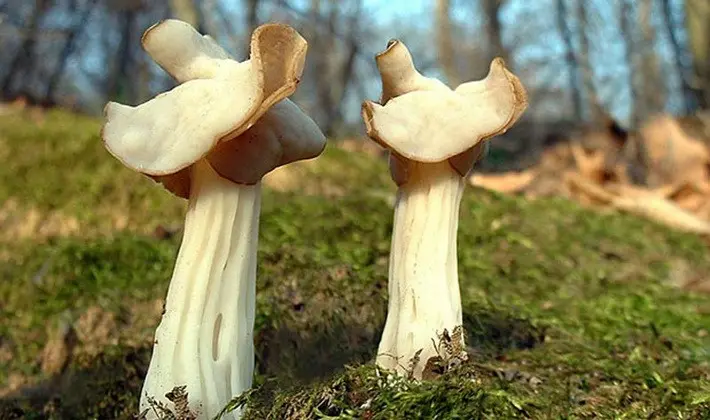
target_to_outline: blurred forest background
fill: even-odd
[[[98,116],[108,99],[135,105],[173,86],[172,80],[141,50],[140,37],[144,30],[161,19],[175,17],[191,23],[203,33],[209,33],[239,59],[247,58],[249,33],[262,22],[283,21],[297,28],[309,41],[309,54],[302,84],[294,97],[331,138],[361,136],[360,101],[379,97],[379,77],[372,57],[393,37],[400,38],[409,46],[421,71],[454,84],[485,76],[491,59],[501,55],[529,89],[531,104],[523,119],[504,139],[493,142],[493,152],[481,168],[502,167],[519,168],[540,160],[541,152],[558,140],[596,129],[604,130],[605,148],[614,147],[614,154],[639,155],[640,146],[628,153],[628,130],[640,130],[654,115],[682,116],[672,122],[694,130],[697,138],[707,138],[710,132],[707,115],[701,111],[710,107],[710,1],[699,0],[416,0],[0,0],[0,101],[45,106],[59,106]],[[649,183],[647,177],[627,165],[626,171],[635,183]],[[663,144],[659,153],[667,157],[670,145]],[[648,157],[642,165],[648,173]]]
[[[501,55],[528,87],[533,101],[526,118],[543,126],[559,122],[599,121],[606,113],[631,129],[653,114],[664,112],[682,115],[710,105],[710,2],[703,0],[549,0],[532,2],[523,0],[177,0],[0,0],[0,94],[3,102],[22,97],[31,103],[69,107],[97,115],[108,99],[135,104],[171,87],[172,82],[139,47],[142,32],[160,19],[174,17],[188,21],[243,60],[248,52],[248,36],[256,25],[268,21],[283,21],[296,27],[309,41],[309,55],[303,83],[296,98],[330,135],[349,134],[359,130],[359,104],[364,98],[377,98],[379,86],[373,55],[384,48],[388,38],[399,37],[409,46],[421,71],[454,83],[484,76],[491,58]]]

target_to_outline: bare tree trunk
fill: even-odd
[[[502,57],[510,66],[508,53],[502,42],[502,28],[500,16],[500,9],[505,0],[482,0],[483,12],[487,19],[487,25],[488,39],[490,46],[489,54],[491,60],[496,57]]]
[[[247,39],[245,43],[241,42],[238,38],[240,32],[235,28],[242,25],[235,24],[228,12],[224,10],[221,3],[217,0],[201,0],[201,14],[200,12],[201,23],[204,24],[204,28],[201,32],[210,34],[216,38],[219,32],[218,28],[221,24],[227,35],[224,41],[228,43],[232,53],[241,61],[248,58],[247,54],[243,54],[242,47],[246,44],[248,45],[251,32],[247,32]],[[248,0],[251,1],[258,1],[256,0]]]
[[[583,88],[582,91],[586,98],[586,103],[588,106],[590,114],[590,120],[594,122],[598,122],[602,120],[606,114],[600,102],[594,83],[594,77],[590,60],[589,41],[590,37],[589,30],[589,7],[585,4],[585,0],[577,0],[577,13],[580,26],[580,46],[578,62],[581,73],[582,84]]]
[[[686,14],[686,22],[688,33],[690,50],[693,56],[694,76],[691,86],[697,91],[700,99],[700,107],[705,108],[710,107],[710,3],[706,0],[685,0]]]
[[[246,4],[246,19],[247,27],[249,31],[248,33],[250,34],[258,27],[259,23],[258,15],[259,5],[259,0],[245,0]]]
[[[309,49],[310,60],[313,69],[311,75],[316,78],[315,88],[316,120],[321,126],[326,136],[332,135],[334,126],[333,113],[334,104],[333,97],[333,82],[332,61],[338,58],[334,51],[335,41],[332,34],[335,29],[337,16],[336,8],[331,5],[327,19],[323,20],[322,13],[322,0],[311,0],[308,21],[310,26]],[[319,24],[321,20],[327,28],[322,33]]]
[[[461,77],[458,70],[455,55],[452,36],[452,27],[450,15],[450,0],[436,0],[436,9],[435,13],[436,21],[436,37],[438,48],[438,60],[448,82],[452,86],[458,85],[461,81]]]
[[[674,28],[672,16],[672,5],[670,0],[662,0],[665,27],[672,45],[673,53],[674,65],[680,80],[682,93],[684,100],[684,107],[685,113],[689,113],[696,108],[698,103],[700,103],[700,98],[697,96],[698,92],[693,89],[689,81],[689,69],[684,65],[683,60],[684,50]]]
[[[640,116],[638,104],[638,94],[637,77],[633,76],[637,67],[635,61],[635,44],[633,34],[634,23],[630,3],[634,0],[621,0],[620,9],[620,26],[622,35],[624,39],[626,61],[629,68],[628,84],[630,89],[629,100],[631,109],[630,116],[631,126],[636,127],[640,120]]]
[[[47,104],[53,104],[55,92],[63,74],[69,59],[75,51],[77,38],[82,34],[85,28],[89,17],[96,4],[97,0],[88,0],[86,7],[74,26],[68,34],[59,57],[59,60],[49,79],[45,92],[43,101]]]
[[[130,83],[131,79],[127,73],[130,67],[131,61],[131,47],[133,40],[133,25],[136,13],[132,9],[121,12],[121,22],[120,41],[116,55],[114,69],[110,77],[107,92],[110,99],[119,99],[125,102],[131,103],[133,98],[130,92]]]
[[[21,80],[33,61],[35,45],[38,37],[39,29],[39,25],[44,11],[48,5],[46,0],[36,0],[34,9],[29,19],[28,25],[24,32],[24,38],[19,49],[10,63],[8,72],[5,77],[2,84],[2,97],[5,99],[11,99],[17,92],[13,92],[13,83],[18,75]]]
[[[664,107],[666,93],[664,88],[665,84],[660,75],[659,63],[655,50],[656,39],[655,38],[655,31],[651,22],[652,4],[651,0],[641,0],[639,4],[639,21],[643,39],[642,56],[642,65],[639,71],[642,81],[640,90],[643,95],[642,103],[644,104],[643,116],[647,117],[651,114],[663,111]]]
[[[355,60],[360,51],[359,46],[360,44],[358,36],[361,22],[361,13],[363,0],[355,0],[355,9],[349,19],[350,36],[346,45],[348,49],[346,57],[340,71],[339,83],[338,83],[334,101],[337,105],[335,111],[330,117],[333,121],[332,123],[334,127],[341,122],[343,118],[343,107],[344,101],[348,88],[353,82],[355,71]]]
[[[316,75],[323,78],[317,87],[318,97],[321,109],[325,117],[323,128],[325,134],[329,136],[333,135],[335,126],[334,111],[335,103],[333,95],[334,73],[333,67],[337,58],[335,51],[335,40],[333,34],[337,25],[338,15],[338,8],[331,4],[329,8],[327,23],[327,35],[321,38],[318,43],[318,57],[316,60]],[[312,10],[318,17],[320,8],[320,0],[312,0],[312,5],[316,8]],[[318,22],[315,18],[312,23]]]
[[[357,57],[361,51],[362,21],[363,17],[362,10],[363,0],[333,1],[311,0],[309,12],[304,17],[307,24],[305,31],[309,42],[309,62],[306,76],[314,94],[312,111],[316,120],[326,135],[331,136],[337,134],[342,126],[343,118],[343,109],[348,90],[354,85]]]
[[[190,24],[191,26],[196,27],[199,25],[198,12],[197,8],[193,0],[170,0],[170,8],[173,16],[178,19],[186,22]]]
[[[565,58],[568,67],[570,88],[572,93],[572,101],[576,120],[583,120],[583,101],[582,86],[580,80],[580,73],[579,64],[574,49],[572,37],[572,32],[567,21],[567,9],[565,4],[565,0],[557,0],[557,22],[565,47]]]

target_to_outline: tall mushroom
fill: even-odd
[[[189,199],[183,238],[168,291],[164,314],[155,334],[153,354],[141,395],[141,411],[148,410],[148,418],[153,418],[148,396],[171,406],[164,396],[176,386],[186,386],[190,410],[200,419],[213,418],[232,397],[251,387],[254,362],[253,334],[257,248],[262,176],[277,167],[297,160],[317,157],[325,147],[325,138],[315,123],[287,98],[295,91],[304,65],[307,43],[293,28],[279,24],[267,24],[256,29],[252,35],[250,58],[243,62],[235,61],[208,36],[202,36],[186,22],[166,19],[148,29],[142,37],[142,46],[160,66],[180,83],[177,87],[135,107],[111,103],[106,106],[102,137],[109,152],[130,168],[152,177],[178,196]]]
[[[460,202],[465,184],[464,179],[483,150],[485,140],[503,133],[517,121],[527,105],[527,95],[519,79],[506,69],[502,59],[493,59],[488,75],[482,80],[464,83],[452,90],[437,79],[424,77],[416,70],[407,47],[401,41],[391,40],[385,51],[375,57],[382,81],[382,96],[379,104],[369,101],[363,102],[362,115],[369,137],[390,151],[390,173],[398,188],[396,199],[389,266],[388,313],[377,357],[377,364],[402,374],[408,371],[410,362],[419,359],[412,372],[415,378],[421,378],[425,362],[437,355],[437,338],[461,325],[462,315],[458,278],[456,241]]]

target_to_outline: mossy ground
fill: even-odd
[[[462,202],[459,235],[459,270],[470,361],[436,379],[419,383],[391,378],[371,365],[385,316],[387,269],[392,213],[389,198],[394,191],[384,161],[330,147],[320,159],[298,166],[289,183],[293,191],[265,190],[260,235],[256,335],[258,371],[255,390],[245,399],[248,418],[355,418],[372,419],[407,418],[710,418],[710,296],[681,289],[678,277],[709,275],[708,247],[697,237],[681,234],[629,216],[596,213],[564,200],[525,201],[469,187]],[[0,387],[8,390],[0,400],[0,418],[131,418],[137,411],[137,398],[150,355],[150,347],[180,239],[172,230],[181,225],[184,204],[147,179],[126,170],[101,147],[97,121],[53,110],[39,124],[24,112],[0,116],[0,357]],[[58,369],[47,368],[48,344],[67,328],[74,337],[60,336],[72,355]]]

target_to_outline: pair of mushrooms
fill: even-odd
[[[164,395],[177,386],[186,386],[190,410],[200,418],[213,418],[230,399],[251,387],[254,364],[253,336],[261,178],[276,167],[298,160],[316,158],[325,148],[326,140],[319,127],[288,98],[295,91],[304,67],[307,43],[293,28],[279,23],[259,26],[252,35],[250,59],[240,63],[232,58],[210,37],[201,35],[187,23],[177,20],[165,20],[149,28],[142,37],[142,46],[155,61],[179,83],[177,87],[135,107],[110,102],[106,107],[102,137],[108,151],[125,165],[160,182],[172,193],[188,200],[184,234],[167,295],[165,311],[155,334],[154,350],[141,395],[140,408],[152,419],[158,414],[150,410],[149,397],[172,407]],[[506,131],[520,116],[527,104],[525,89],[499,58],[493,61],[486,78],[451,89],[438,80],[424,77],[416,70],[408,50],[401,42],[393,41],[376,58],[384,87],[380,104],[365,101],[361,110],[369,137],[390,150],[390,171],[398,187],[390,262],[388,315],[377,358],[378,365],[403,373],[405,363],[421,350],[420,357],[425,361],[436,354],[432,338],[463,323],[457,271],[456,238],[459,205],[466,176],[480,153],[484,140]],[[414,376],[420,379],[423,367],[415,366]]]

